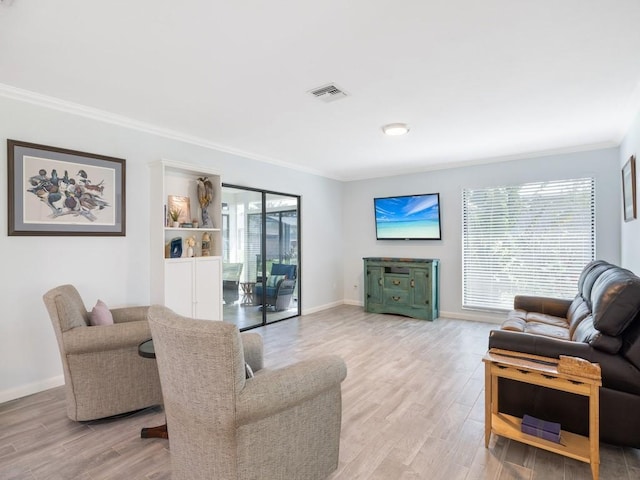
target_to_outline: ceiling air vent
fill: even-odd
[[[346,97],[347,95],[344,91],[334,84],[329,84],[309,91],[313,96],[325,102],[330,102],[338,100]]]

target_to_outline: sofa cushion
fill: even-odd
[[[569,332],[568,328],[552,325],[534,322],[527,322],[524,329],[524,333],[528,333],[538,335],[556,338],[558,339],[569,340]]]
[[[618,337],[606,335],[594,328],[593,317],[588,315],[577,327],[572,337],[573,341],[588,343],[592,347],[610,354],[617,354],[622,346],[622,339]]]
[[[508,315],[507,320],[503,322],[501,329],[521,332],[544,331],[548,333],[540,333],[548,336],[552,336],[556,338],[570,338],[570,334],[562,332],[556,329],[568,330],[568,324],[566,319],[536,312],[528,312],[519,310],[512,310]],[[544,325],[555,328],[545,329],[543,327]]]
[[[519,332],[523,332],[526,324],[526,312],[519,310],[514,310],[508,313],[507,320],[502,323],[501,328],[503,330],[515,331]]]
[[[623,345],[621,350],[624,357],[636,367],[640,372],[640,317],[638,317],[627,330],[625,330],[623,337]]]
[[[587,302],[590,309],[592,307],[591,300],[591,296],[593,285],[602,273],[614,267],[614,266],[603,260],[595,260],[586,265],[581,274],[578,281],[578,292]]]
[[[595,282],[591,293],[592,303],[593,324],[597,330],[611,336],[617,336],[621,334],[640,312],[640,279],[626,269],[616,268],[603,272]]]
[[[567,319],[546,314],[535,312],[529,312],[526,317],[527,324],[528,322],[538,323],[555,326],[557,327],[568,328],[568,324]]]
[[[574,333],[579,324],[586,318],[591,314],[589,307],[586,301],[578,294],[575,298],[568,310],[567,316],[567,320],[569,324],[569,333],[571,338],[574,339]]]

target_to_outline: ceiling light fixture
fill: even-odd
[[[402,123],[394,123],[390,124],[382,126],[382,131],[387,135],[394,136],[403,135],[409,132],[409,125]]]

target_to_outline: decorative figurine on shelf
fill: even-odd
[[[198,199],[201,207],[202,213],[202,227],[207,228],[214,227],[209,216],[207,209],[210,204],[213,197],[213,185],[211,181],[206,177],[199,177],[197,181],[197,189]]]
[[[210,250],[211,246],[211,240],[210,235],[208,232],[204,232],[202,236],[202,256],[210,256],[211,254]]]
[[[196,243],[195,237],[191,236],[193,237],[187,237],[185,241],[185,242],[187,246],[186,256],[190,258],[190,257],[194,257],[194,247]]]
[[[182,238],[180,237],[176,237],[171,240],[170,245],[170,258],[180,258],[182,255]]]

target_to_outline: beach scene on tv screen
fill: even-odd
[[[382,198],[375,199],[375,207],[377,239],[436,239],[440,238],[439,212],[438,197],[437,193],[436,194],[422,195]]]

